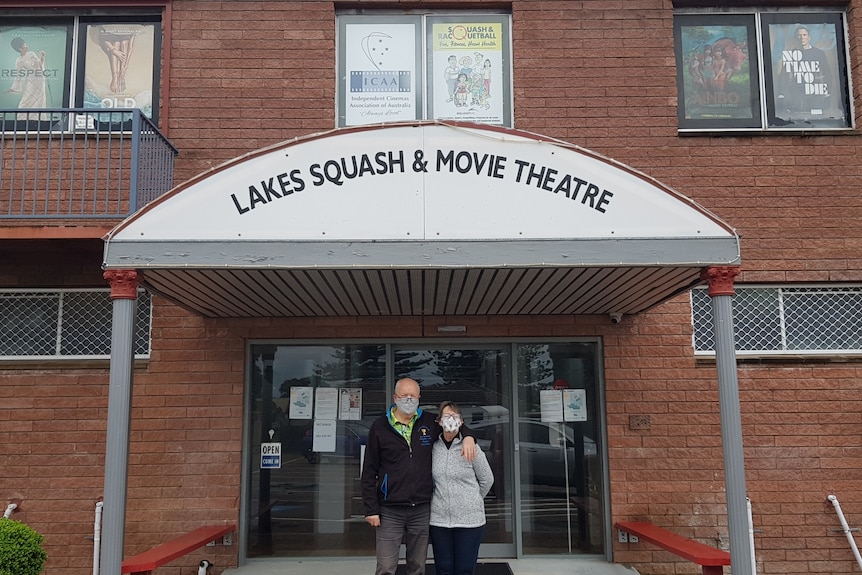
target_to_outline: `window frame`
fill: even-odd
[[[736,356],[741,359],[755,359],[772,358],[779,359],[858,358],[862,356],[862,284],[746,284],[735,286],[735,295],[732,299]],[[710,300],[707,288],[703,286],[692,289],[690,295],[692,330],[692,347],[696,358],[715,358],[715,352]],[[835,339],[840,330],[854,332],[860,347],[801,347],[799,342],[815,340],[826,336]],[[849,295],[846,313],[838,313],[831,309],[807,314],[815,297],[827,300],[844,294]],[[758,349],[751,346],[743,347],[749,341],[757,338],[772,346]],[[802,323],[806,324],[805,331],[799,330]],[[758,336],[750,336],[755,332],[759,332]],[[747,300],[742,294],[750,295]]]
[[[4,350],[0,348],[0,365],[10,362],[31,361],[46,361],[50,362],[92,360],[110,360],[113,307],[109,288],[5,288],[0,290],[0,304],[6,299],[21,300],[52,300],[53,305],[43,306],[36,305],[37,311],[28,326],[26,320],[16,322],[22,327],[14,333],[27,334],[32,343],[24,342],[24,335],[15,338],[21,347],[52,347],[55,353],[27,353],[5,354]],[[144,290],[138,290],[137,306],[133,336],[134,359],[139,360],[149,359],[152,348],[152,327],[153,307],[151,295]],[[82,339],[85,345],[91,344],[98,346],[107,343],[106,353],[88,353],[64,354],[61,350],[80,347]],[[89,336],[66,331],[70,322],[79,327],[83,321],[92,329]],[[16,323],[13,318],[0,316],[0,322],[7,326]],[[6,346],[5,337],[11,339],[15,334],[0,334],[0,345]],[[95,312],[92,306],[95,301],[100,307]],[[44,316],[39,317],[39,310]],[[146,323],[141,323],[146,316]],[[14,305],[9,308],[15,311]],[[2,306],[0,311],[7,308]]]
[[[674,14],[674,50],[677,74],[678,116],[678,133],[685,134],[733,132],[738,133],[793,134],[819,132],[832,133],[856,129],[849,74],[850,60],[846,11],[839,7],[813,9],[774,9],[730,8],[722,10],[714,9],[677,9]],[[817,114],[824,114],[824,109],[810,109],[808,114],[777,112],[773,53],[781,54],[781,47],[771,45],[770,26],[791,27],[797,25],[834,26],[835,53],[828,56],[835,60],[838,89],[830,92],[833,109],[841,118],[829,117],[818,118]],[[745,117],[743,108],[736,117],[732,103],[712,102],[716,114],[709,113],[693,114],[696,108],[688,104],[693,94],[692,47],[694,40],[685,43],[683,35],[709,37],[704,44],[716,41],[716,36],[730,26],[746,28],[746,45],[742,48],[747,56],[752,115]],[[733,40],[740,47],[738,34]],[[721,93],[728,93],[725,84]],[[737,83],[730,88],[740,89]]]
[[[352,127],[396,121],[451,120],[474,122],[512,128],[514,120],[511,28],[512,24],[511,10],[443,10],[430,12],[426,10],[389,11],[343,10],[337,12],[336,40],[337,78],[335,120],[337,128]],[[490,102],[485,102],[487,106],[469,106],[470,110],[451,109],[446,112],[441,108],[449,103],[439,92],[446,60],[441,60],[443,54],[455,50],[460,58],[469,54],[473,59],[478,57],[479,51],[466,47],[453,49],[442,36],[434,37],[435,23],[439,26],[454,25],[495,27],[493,36],[489,36],[488,44],[491,48],[483,49],[483,61],[493,59],[490,84],[498,88],[490,90]],[[413,36],[408,42],[402,33],[401,51],[391,50],[400,54],[398,70],[361,70],[361,57],[354,56],[362,50],[349,48],[358,44],[353,27],[358,31],[361,26],[376,27],[382,30],[387,26],[413,26]],[[379,95],[366,97],[370,100],[366,109],[359,108],[364,96],[355,96],[364,88],[356,83],[351,91],[351,83],[361,77],[367,81],[375,77],[384,82],[394,81],[394,72],[409,73],[410,81],[409,102],[405,103],[403,95],[393,96],[401,101],[400,110],[385,103],[395,87],[381,89]],[[413,58],[404,55],[403,47],[413,44]],[[390,48],[397,48],[397,30],[393,30]],[[357,114],[367,114],[368,120],[358,121]]]
[[[3,44],[19,30],[55,29],[64,30],[66,35],[64,53],[61,67],[63,71],[61,94],[56,96],[58,82],[48,82],[45,88],[47,109],[91,108],[99,114],[77,114],[61,128],[70,132],[83,128],[92,129],[131,130],[130,114],[123,111],[139,108],[155,125],[159,124],[165,12],[163,6],[155,5],[150,7],[120,7],[115,11],[98,10],[20,11],[8,11],[0,27],[0,38]],[[87,33],[90,26],[116,27],[125,25],[139,27],[148,48],[152,42],[152,52],[142,49],[140,39],[137,48],[137,70],[130,68],[131,88],[117,86],[117,93],[108,85],[93,89],[106,73],[110,77],[109,55],[101,67],[96,65],[102,58],[88,58],[96,49]],[[26,130],[37,131],[52,128],[56,131],[57,118],[48,113],[36,114],[10,111],[27,109],[17,104],[8,103],[14,98],[4,95],[6,99],[0,107],[9,110],[2,119],[6,125],[15,125],[16,131]],[[7,55],[5,61],[9,74],[16,66],[16,59]],[[149,92],[149,102],[140,102],[135,99]],[[49,55],[46,63],[57,59]],[[116,115],[104,111],[117,109]],[[135,105],[130,107],[123,105],[131,102]],[[96,106],[94,98],[101,98]]]

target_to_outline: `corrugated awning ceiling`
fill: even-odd
[[[587,268],[442,269],[296,270],[224,269],[193,270],[157,269],[144,271],[145,286],[206,317],[323,317],[327,316],[480,315],[637,314],[698,283],[700,271],[696,268],[628,268],[591,267]]]
[[[474,125],[422,122],[413,124],[342,130],[273,146],[228,163],[182,185],[126,220],[106,237],[104,268],[141,270],[145,287],[207,317],[306,317],[325,316],[638,314],[699,283],[702,270],[711,265],[739,265],[739,239],[729,226],[693,202],[632,169],[569,144],[520,132]]]

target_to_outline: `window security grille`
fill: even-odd
[[[741,356],[853,355],[862,353],[862,286],[826,287],[811,286],[777,287],[736,287],[732,303],[736,352]],[[714,355],[715,351],[711,306],[707,288],[692,289],[693,336],[695,355]]]
[[[42,290],[38,291],[0,290],[0,360],[21,359],[106,359],[110,357],[112,321],[112,303],[109,290]],[[136,358],[147,358],[150,352],[151,300],[150,293],[139,291],[134,336],[134,352]]]

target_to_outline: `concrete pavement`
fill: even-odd
[[[349,559],[326,558],[297,560],[279,559],[257,559],[240,568],[224,570],[223,575],[373,575],[375,567],[375,558]],[[602,558],[596,557],[568,556],[566,557],[555,557],[494,560],[508,563],[514,575],[639,575],[635,569],[618,564],[608,563]]]

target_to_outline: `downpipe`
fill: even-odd
[[[95,505],[94,536],[93,537],[94,541],[93,554],[93,575],[99,575],[100,565],[99,566],[100,558],[101,526],[102,520],[103,501],[98,501]]]
[[[839,503],[837,497],[833,495],[829,495],[827,499],[833,506],[837,514],[842,527],[842,529],[851,547],[853,553],[858,565],[862,568],[862,557],[857,546],[855,539],[842,511]]]

